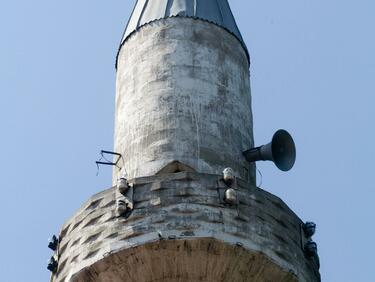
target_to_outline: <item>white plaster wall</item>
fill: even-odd
[[[153,175],[172,161],[178,161],[193,168],[198,172],[220,174],[223,169],[228,166],[232,167],[238,176],[244,179],[253,181],[254,167],[250,167],[242,155],[243,151],[253,147],[251,100],[249,76],[249,66],[245,51],[238,40],[231,34],[222,28],[204,21],[194,19],[177,17],[157,21],[144,26],[131,36],[122,47],[118,59],[115,132],[115,150],[123,155],[128,178]],[[117,179],[117,169],[113,177]]]

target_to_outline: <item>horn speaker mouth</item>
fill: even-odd
[[[286,130],[280,129],[274,134],[271,142],[265,145],[248,150],[243,153],[247,161],[251,162],[255,162],[261,160],[265,161],[268,160],[273,161],[278,168],[283,171],[289,171],[294,165],[296,158],[296,151],[295,144],[292,137]]]
[[[290,134],[286,130],[280,129],[273,136],[271,145],[272,149],[273,160],[275,164],[280,170],[284,171],[288,171],[294,166],[296,158],[296,150],[294,141]]]

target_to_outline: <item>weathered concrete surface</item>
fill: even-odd
[[[117,282],[130,281],[143,282],[160,281],[164,282],[169,281],[193,282],[198,281],[216,282],[220,281],[237,282],[249,281],[254,282],[298,282],[297,278],[293,273],[286,271],[262,254],[249,251],[240,246],[232,245],[213,239],[185,239],[181,240],[161,240],[121,251],[106,257],[89,267],[84,269],[72,278],[72,282]]]
[[[102,192],[92,197],[64,226],[60,235],[61,241],[58,248],[59,266],[57,273],[52,278],[53,282],[72,281],[227,281],[285,281],[315,282],[320,280],[318,269],[315,261],[305,256],[301,246],[301,220],[278,198],[246,182],[238,180],[236,190],[239,196],[239,204],[235,206],[227,206],[223,201],[225,186],[218,175],[204,174],[192,172],[179,172],[130,180],[135,186],[127,192],[132,194],[135,210],[127,217],[116,217],[116,199],[119,195],[114,188]],[[213,272],[211,277],[196,265],[201,257],[201,264],[208,263]],[[236,280],[228,280],[226,273],[237,273]],[[198,272],[197,276],[189,276],[193,268]],[[153,273],[158,280],[149,280]],[[280,275],[280,280],[274,279],[275,275]],[[172,257],[175,264],[169,265]],[[214,246],[212,251],[209,247],[210,243]],[[139,273],[145,276],[142,280]],[[168,265],[172,268],[167,272]],[[211,254],[216,249],[216,255]],[[104,274],[98,274],[102,269]],[[239,259],[234,263],[235,258]]]
[[[115,135],[115,151],[123,155],[129,178],[154,175],[172,161],[178,161],[199,172],[219,174],[225,166],[233,167],[238,177],[254,182],[254,166],[247,163],[241,152],[253,147],[251,100],[249,76],[249,66],[246,53],[239,40],[229,32],[213,24],[195,19],[178,17],[160,20],[144,26],[126,40],[119,53],[117,79]],[[115,168],[114,181],[118,176],[118,172]]]

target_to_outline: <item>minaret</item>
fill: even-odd
[[[294,281],[311,282],[320,281],[319,264],[315,243],[311,239],[316,227],[313,223],[304,223],[277,197],[255,186],[255,160],[271,159],[280,167],[286,167],[278,157],[294,146],[287,132],[279,131],[268,146],[254,148],[249,73],[250,57],[232,14],[227,0],[138,0],[123,36],[117,56],[115,139],[114,151],[116,155],[113,176],[114,186],[93,196],[64,224],[61,233],[49,246],[56,251],[49,266],[53,282],[74,281],[81,282],[160,281],[268,281],[277,282]],[[289,161],[286,171],[292,166]]]

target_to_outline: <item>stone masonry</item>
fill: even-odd
[[[236,189],[239,194],[239,204],[231,207],[223,202],[223,194],[226,188],[219,175],[184,172],[133,179],[133,188],[129,190],[134,200],[135,209],[125,218],[116,216],[116,188],[109,189],[95,195],[68,221],[64,225],[60,236],[61,240],[58,252],[59,258],[59,268],[52,280],[56,282],[71,281],[119,281],[244,281],[298,281],[305,282],[320,281],[317,262],[305,257],[301,244],[301,220],[278,198],[246,182],[238,180]]]

